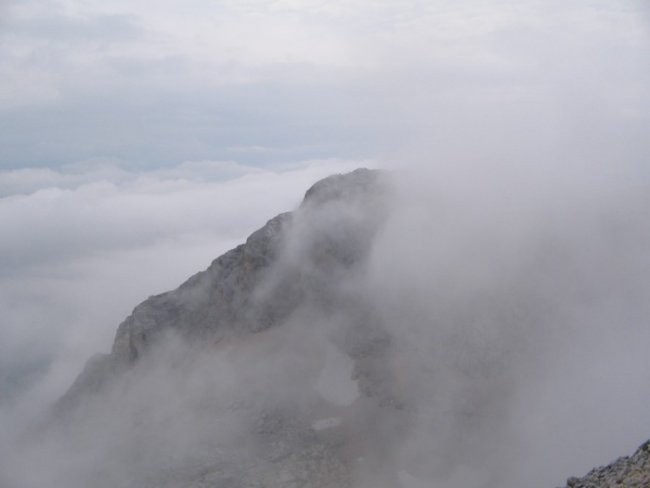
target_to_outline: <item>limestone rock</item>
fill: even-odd
[[[572,477],[567,480],[567,488],[646,488],[650,487],[650,441],[647,441],[637,449],[633,455],[621,457],[609,465],[596,468],[592,470],[582,478]]]
[[[254,357],[255,336],[287,325],[289,318],[303,310],[317,310],[319,316],[343,316],[343,325],[332,340],[355,364],[353,381],[357,381],[362,393],[379,405],[391,405],[391,391],[374,369],[390,345],[390,338],[362,301],[342,285],[362,269],[374,237],[385,217],[384,200],[387,187],[381,172],[361,169],[348,174],[329,177],[312,186],[297,211],[280,214],[247,238],[246,242],[214,260],[207,269],[191,277],[177,289],[146,299],[119,325],[110,354],[95,356],[56,407],[72,426],[93,417],[111,415],[106,427],[93,425],[79,429],[98,437],[107,436],[115,457],[127,456],[129,470],[117,478],[93,481],[94,486],[154,487],[343,488],[350,485],[350,468],[341,452],[343,426],[317,431],[308,408],[328,403],[305,385],[305,397],[310,407],[295,409],[283,403],[282,397],[270,399],[255,394],[255,385],[243,384],[235,389],[251,391],[242,402],[216,390],[196,393],[190,408],[172,405],[187,377],[191,377],[199,360],[163,350],[169,336],[181,341],[185,352],[196,351],[197,357],[241,350],[239,357]],[[195,439],[204,447],[191,446],[192,458],[165,446],[177,425],[189,422],[188,432],[179,427],[183,437]],[[220,445],[223,428],[212,426],[226,418],[236,428],[227,448]],[[163,368],[168,379],[155,374],[157,361],[167,361]],[[134,436],[136,444],[121,441],[120,435]],[[250,375],[264,376],[263,364]],[[192,419],[178,418],[190,410]],[[302,321],[308,324],[309,314]]]

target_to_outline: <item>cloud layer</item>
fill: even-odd
[[[564,185],[503,166],[471,182],[457,173],[393,172],[394,193],[389,200],[347,200],[309,207],[295,217],[273,264],[261,275],[253,299],[241,313],[256,316],[256,302],[298,300],[297,307],[254,335],[234,335],[198,351],[171,334],[146,332],[151,349],[123,376],[70,412],[72,421],[37,433],[38,441],[0,446],[11,469],[0,470],[8,485],[99,486],[187,483],[196,476],[217,476],[211,483],[242,483],[260,472],[275,484],[278,466],[295,452],[321,436],[341,446],[354,488],[443,486],[449,488],[547,487],[636,448],[650,432],[647,416],[649,359],[647,354],[650,247],[647,182],[601,174],[579,175],[564,166]],[[176,264],[198,250],[192,237],[191,227],[173,230],[176,235],[189,237],[171,248],[156,243],[129,252],[106,250],[104,266],[92,269],[80,249],[74,259],[60,255],[58,271],[67,270],[69,300],[82,316],[116,307],[134,285],[118,268],[136,262],[141,274],[149,260],[155,260],[159,286],[179,270]],[[257,171],[214,185],[215,195],[254,193],[260,183],[286,191],[317,173],[350,167],[350,162],[332,162],[278,174]],[[2,411],[6,436],[48,398],[43,389],[54,391],[65,368],[57,361],[36,388]],[[89,351],[105,338],[99,321],[81,331],[73,321],[63,324],[65,361],[73,363],[75,349]],[[80,269],[104,274],[103,294],[93,294],[87,282],[69,274]],[[192,302],[206,300],[205,281],[197,280],[178,296]],[[124,196],[135,197],[132,213],[145,209],[151,181]],[[178,181],[159,178],[153,188],[163,187],[171,203],[179,206]],[[357,238],[380,217],[381,226],[371,241]],[[365,252],[355,266],[345,261],[357,246]],[[320,476],[322,464],[310,464],[309,479]],[[201,183],[192,189],[205,212]],[[325,463],[327,475],[337,475],[340,465]],[[262,463],[271,462],[260,471],[241,468]],[[46,459],[37,469],[25,469],[37,459]],[[109,283],[120,290],[105,296]],[[159,203],[155,207],[168,214],[171,209]],[[171,301],[157,312],[175,309]],[[228,323],[219,322],[218,334]]]
[[[148,296],[174,287],[195,272],[206,267],[217,256],[236,245],[275,214],[296,207],[304,191],[315,179],[358,166],[360,162],[322,161],[271,171],[218,162],[187,163],[169,170],[134,172],[105,164],[64,170],[16,170],[2,173],[4,198],[0,199],[0,224],[4,228],[0,256],[0,303],[4,312],[0,329],[1,385],[5,402],[23,401],[36,407],[59,396],[67,387],[90,355],[109,348],[117,325],[135,305]]]

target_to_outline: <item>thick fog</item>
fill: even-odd
[[[279,474],[276,468],[302,449],[322,460],[307,471],[312,480],[328,479],[328,473],[355,488],[469,488],[552,487],[633,450],[650,436],[650,326],[650,223],[648,192],[650,149],[650,12],[645,1],[591,2],[585,0],[512,2],[388,0],[290,1],[159,2],[154,10],[146,1],[8,1],[0,2],[0,486],[11,488],[202,486],[235,487],[269,473],[269,486],[300,485],[302,473]],[[117,326],[142,299],[176,287],[279,213],[296,209],[307,187],[320,178],[363,166],[390,170],[388,189],[370,205],[345,202],[297,217],[272,268],[255,291],[261,303],[281,296],[297,307],[272,328],[198,348],[172,332],[114,382],[82,401],[62,418],[52,409],[93,355],[110,351]],[[313,260],[360,229],[369,238],[351,242],[351,268]]]
[[[360,162],[327,161],[307,163],[270,171],[228,163],[210,162],[188,163],[169,170],[149,171],[131,171],[105,163],[55,170],[31,169],[7,171],[0,174],[3,197],[0,201],[0,221],[4,235],[0,243],[0,307],[3,313],[0,329],[0,428],[5,429],[15,423],[14,413],[37,412],[67,389],[87,359],[95,353],[109,351],[118,324],[141,301],[151,295],[176,287],[190,275],[206,267],[211,260],[236,245],[274,214],[297,205],[305,188],[315,180],[331,173],[353,169]]]
[[[426,169],[388,173],[386,187],[377,197],[303,208],[296,216],[277,259],[256,289],[257,300],[282,298],[286,277],[298,269],[304,288],[297,307],[270,329],[232,337],[199,349],[171,331],[114,383],[87,397],[60,419],[44,411],[23,429],[29,411],[3,409],[3,487],[215,486],[242,486],[253,481],[261,458],[270,465],[313,448],[311,436],[333,440],[337,455],[327,462],[313,463],[305,476],[316,485],[336,472],[354,487],[540,487],[560,485],[565,478],[632,451],[650,432],[647,407],[650,401],[647,316],[650,290],[650,235],[647,182],[597,173],[576,176],[568,165],[562,183],[504,166],[487,173],[475,167],[472,182]],[[351,267],[323,260],[332,241],[362,255]],[[362,226],[368,226],[370,241],[348,240]],[[302,483],[298,473],[288,473],[284,482]]]
[[[635,449],[646,437],[650,427],[646,412],[650,397],[647,353],[650,336],[647,327],[650,265],[647,184],[623,169],[624,177],[598,172],[579,174],[567,163],[556,178],[504,167],[487,172],[473,167],[474,183],[440,174],[423,186],[421,176],[406,186],[406,195],[375,249],[372,274],[389,327],[404,342],[406,362],[396,369],[411,385],[419,410],[412,435],[408,435],[398,453],[406,466],[413,466],[413,475],[424,473],[421,486],[556,486],[570,473],[579,474]]]

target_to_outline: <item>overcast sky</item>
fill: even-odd
[[[383,0],[201,0],[145,2],[141,0],[0,0],[0,289],[0,388],[49,399],[56,397],[93,352],[108,350],[118,322],[145,297],[174,287],[279,212],[295,207],[308,186],[319,177],[361,166],[428,168],[428,176],[447,175],[463,182],[504,166],[538,177],[578,180],[584,175],[635,181],[650,178],[650,8],[644,0],[451,1]]]
[[[187,160],[232,160],[258,165],[325,157],[372,157],[398,161],[426,148],[425,157],[472,157],[488,150],[496,158],[519,157],[528,152],[551,158],[561,152],[606,158],[649,152],[647,138],[641,138],[648,126],[648,42],[650,18],[646,1],[630,0],[616,2],[579,0],[515,2],[511,1],[321,0],[270,1],[262,0],[161,2],[125,1],[4,1],[0,13],[0,166],[5,169],[29,166],[49,167],[104,159],[139,168],[175,165]]]

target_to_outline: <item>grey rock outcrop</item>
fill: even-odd
[[[650,441],[647,441],[639,447],[633,455],[621,457],[609,465],[595,468],[582,478],[572,477],[567,480],[566,488],[646,488],[650,487]]]
[[[265,226],[251,234],[245,242],[214,260],[207,269],[191,277],[177,289],[149,298],[137,306],[130,315],[119,325],[110,355],[95,355],[60,403],[66,409],[71,407],[80,395],[97,390],[126,365],[135,361],[155,344],[159,338],[170,332],[181,335],[187,341],[214,345],[224,340],[265,330],[282,322],[299,307],[309,302],[327,308],[351,302],[340,295],[337,285],[367,254],[373,237],[384,217],[384,198],[388,187],[382,173],[376,170],[360,169],[344,175],[333,175],[314,184],[306,193],[303,202],[295,212],[283,213],[268,221]]]
[[[114,428],[134,437],[138,446],[141,439],[167,438],[159,432],[170,427],[150,417],[170,416],[169,422],[183,422],[172,414],[142,414],[152,408],[159,391],[180,386],[150,387],[160,379],[153,372],[160,357],[172,357],[162,369],[170,377],[164,380],[170,385],[183,385],[185,375],[195,374],[172,354],[157,351],[174,338],[201,356],[218,356],[219,351],[241,350],[244,357],[256,346],[253,337],[286,325],[294,314],[304,313],[303,322],[309,322],[310,315],[343,317],[342,324],[332,335],[334,347],[353,364],[352,378],[363,395],[378,408],[399,406],[376,368],[390,344],[390,338],[365,302],[343,285],[363,270],[374,236],[384,222],[387,185],[382,172],[360,169],[348,174],[331,176],[311,186],[298,210],[278,215],[247,238],[246,242],[214,260],[206,270],[195,274],[177,289],[145,299],[119,326],[110,354],[94,356],[54,410],[72,426],[89,418],[106,415],[107,404],[121,412]],[[255,393],[255,386],[241,385],[252,392],[240,395],[244,401],[202,391],[187,410],[197,411],[189,422],[192,429],[202,425],[201,432],[191,435],[209,445],[193,458],[164,462],[160,459],[173,456],[162,442],[147,441],[138,449],[119,440],[119,434],[108,434],[119,456],[132,449],[136,454],[125,464],[135,466],[117,479],[105,480],[112,486],[274,488],[287,487],[340,488],[350,486],[350,466],[343,456],[345,436],[312,427],[314,420],[332,406],[306,389],[309,408],[294,409],[281,399],[268,399]],[[210,432],[218,416],[237,426],[236,440],[223,449],[216,439],[224,435]],[[100,431],[96,436],[107,435],[94,425],[81,431]],[[310,408],[320,413],[314,417],[309,414]],[[164,454],[141,454],[158,450]],[[173,401],[164,393],[165,402]]]

